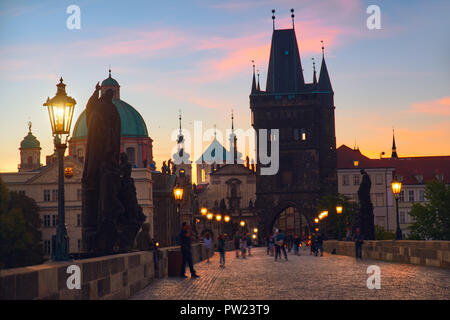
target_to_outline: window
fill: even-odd
[[[384,206],[384,194],[382,193],[376,193],[376,206],[381,207],[379,206]]]
[[[415,199],[414,195],[415,196],[414,190],[409,190],[408,193],[408,198],[409,202],[413,202],[415,201],[414,197]]]
[[[81,214],[77,214],[77,226],[81,226]]]
[[[400,202],[404,202],[405,201],[404,190],[402,190],[399,195],[399,200]]]
[[[18,193],[20,195],[25,195],[25,193],[26,195],[25,190],[19,190]]]
[[[418,191],[419,193],[419,201],[423,201],[421,202],[425,201],[425,197],[424,190],[420,190]]]
[[[49,202],[50,200],[50,190],[44,190],[43,197],[44,201],[43,199],[44,202]]]
[[[44,253],[45,255],[49,255],[51,253],[51,249],[50,240],[44,240]]]
[[[349,175],[343,175],[343,185],[347,186],[348,184],[349,186]]]
[[[56,227],[58,222],[57,219],[57,215],[52,215],[52,227]]]
[[[400,214],[400,222],[401,224],[405,224],[406,222],[406,215],[405,211],[400,211],[399,216]]]
[[[50,227],[50,215],[44,215],[44,227]]]
[[[82,190],[81,189],[77,189],[77,200],[80,201],[82,197]]]
[[[78,158],[82,158],[84,155],[84,151],[81,147],[80,149],[77,149],[77,156]]]
[[[293,137],[294,135],[294,140],[298,141],[300,138],[300,136],[299,129],[296,129],[295,127],[293,134],[294,132]]]
[[[205,169],[201,169],[201,182],[205,182],[206,178],[206,176]]]
[[[58,189],[54,189],[56,190],[52,190],[51,199],[51,201],[58,201]]]
[[[126,149],[126,153],[128,158],[129,163],[133,165],[135,165],[135,148],[130,147]]]
[[[360,183],[360,175],[354,175],[354,185],[359,185]]]
[[[78,239],[77,242],[77,246],[79,252],[81,249],[81,239]]]
[[[354,167],[358,167],[359,165],[359,161],[358,160],[354,160],[353,163]]]
[[[375,182],[378,186],[379,185],[383,184],[383,176],[380,174],[376,174],[375,177]]]

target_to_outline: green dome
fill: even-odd
[[[40,148],[40,143],[34,135],[30,131],[27,136],[23,139],[20,145],[20,148],[23,149]]]
[[[121,137],[148,137],[148,134],[145,122],[139,112],[127,103],[119,99],[113,99],[113,103],[116,107],[120,116],[121,120]],[[72,139],[87,139],[87,134],[86,113],[85,110],[80,114],[75,124]]]
[[[113,79],[110,74],[110,76],[103,81],[101,85],[102,86],[119,86],[118,82],[114,79]]]

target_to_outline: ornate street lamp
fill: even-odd
[[[65,261],[69,260],[69,241],[65,224],[65,212],[64,189],[64,156],[67,145],[67,139],[70,131],[73,113],[76,102],[72,97],[67,96],[65,89],[66,86],[61,76],[60,82],[57,86],[57,93],[52,99],[48,97],[46,102],[42,105],[47,107],[54,140],[55,149],[57,154],[58,164],[58,225],[56,235],[52,237],[52,259],[56,261]],[[64,143],[62,140],[63,135],[66,135]]]
[[[246,221],[242,220],[240,222],[240,226],[243,227],[244,227],[246,223],[244,222]]]
[[[173,190],[173,194],[176,202],[177,204],[177,214],[180,215],[180,210],[181,202],[183,198],[183,192],[184,190],[178,184]]]
[[[214,216],[213,213],[208,213],[206,216],[208,220],[212,220]]]
[[[343,211],[343,207],[341,205],[337,205],[339,206],[336,206],[336,212],[337,214],[341,214]]]
[[[317,218],[315,218],[314,221],[317,225],[319,223],[319,219]]]
[[[229,215],[225,215],[224,217],[224,221],[227,223],[230,222],[231,219]]]
[[[201,210],[201,214],[202,216],[206,216],[208,212],[208,209],[204,207],[202,207]]]
[[[392,191],[396,201],[396,218],[397,222],[396,235],[396,240],[402,240],[402,232],[400,228],[399,217],[399,207],[398,205],[399,195],[401,191],[402,185],[403,184],[399,181],[394,180],[391,184]]]
[[[254,228],[253,231],[255,234],[258,233],[258,228]]]

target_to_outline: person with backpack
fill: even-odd
[[[288,260],[286,251],[285,246],[285,242],[286,238],[282,230],[278,230],[278,233],[275,238],[276,251],[275,254],[275,262],[279,256],[281,259],[281,251],[282,249],[286,261]]]
[[[225,238],[224,234],[220,234],[218,238],[217,249],[219,253],[220,257],[220,267],[224,268],[225,266]]]

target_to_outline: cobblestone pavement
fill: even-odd
[[[132,297],[132,299],[233,299],[237,300],[244,299],[262,300],[267,299],[373,299],[450,299],[450,270],[438,268],[411,265],[372,260],[357,261],[351,257],[326,254],[322,257],[310,256],[307,250],[301,252],[301,256],[288,255],[288,261],[280,260],[275,262],[273,256],[267,256],[264,248],[253,248],[253,256],[243,259],[235,259],[235,252],[226,252],[226,268],[219,268],[219,257],[218,252],[210,259],[210,263],[202,262],[194,265],[200,279],[189,279],[173,278],[157,279],[147,287]],[[380,267],[381,273],[381,289],[368,289],[366,283],[369,276],[366,272],[369,265],[376,265]],[[190,275],[187,267],[186,273]]]

